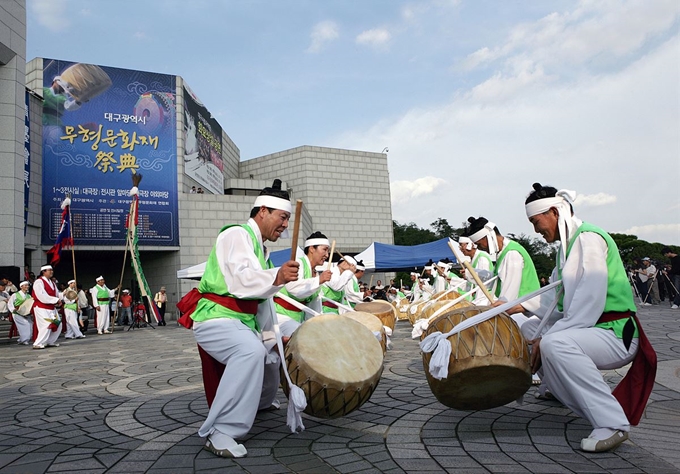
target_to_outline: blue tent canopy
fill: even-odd
[[[448,258],[456,264],[456,259],[448,245],[449,237],[433,242],[412,246],[402,246],[386,244],[375,242],[354,257],[359,260],[363,260],[365,267],[369,270],[382,272],[406,270],[424,266],[431,259],[435,262]],[[280,266],[290,258],[290,248],[272,252],[270,257],[275,266]]]

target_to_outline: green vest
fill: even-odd
[[[107,287],[102,287],[98,285],[96,285],[97,291],[97,303],[103,303],[105,299],[107,303],[107,305],[110,297],[110,293]]]
[[[608,277],[607,286],[607,293],[605,303],[604,312],[623,312],[628,311],[635,313],[636,309],[630,284],[626,273],[616,244],[610,236],[602,229],[590,224],[583,222],[569,242],[565,260],[568,258],[574,243],[578,235],[583,232],[592,232],[601,236],[607,244],[607,254],[606,261]],[[618,338],[622,338],[623,329],[628,319],[623,319],[615,321],[597,324],[594,327],[613,330]],[[558,278],[562,279],[562,269],[560,265],[561,248],[557,255],[557,268]],[[563,312],[563,291],[558,301],[558,309]],[[633,337],[638,337],[637,327]]]
[[[300,323],[302,323],[305,317],[304,311],[300,310],[295,310],[295,311],[287,309],[275,302],[275,308],[277,313],[288,317]],[[318,296],[319,290],[318,290],[308,297],[303,299],[298,298],[290,294],[285,287],[279,292],[305,305],[307,305]],[[300,259],[302,264],[303,274],[302,280],[312,278],[312,272],[311,265],[307,257],[305,256]]]
[[[477,250],[471,264],[473,268],[477,268],[477,263],[481,257],[489,261],[489,269],[493,272],[495,267],[494,266],[493,262],[489,254],[488,253]]]
[[[259,332],[256,315],[237,312],[205,298],[200,298],[195,311],[191,314],[191,318],[197,322],[218,318],[225,318],[238,319],[251,329]],[[209,293],[236,298],[229,290],[224,280],[224,276],[219,266],[216,254],[216,246],[214,246],[208,259],[205,271],[198,287],[200,293]],[[241,227],[247,231],[252,241],[255,255],[258,259],[262,269],[274,268],[270,261],[264,259],[264,251],[253,230],[246,224],[242,225],[232,224],[222,227],[220,233],[231,227],[237,226]],[[259,298],[238,298],[255,300],[259,303],[266,300]]]
[[[494,275],[498,276],[498,270],[500,267],[503,260],[509,251],[514,250],[520,253],[524,261],[524,263],[519,291],[517,296],[519,297],[539,289],[540,285],[534,265],[529,255],[521,245],[514,241],[509,241],[506,239],[507,244],[498,256],[496,264],[494,268]],[[496,289],[496,297],[500,296],[502,284],[503,283],[499,278]]]

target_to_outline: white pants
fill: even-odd
[[[22,316],[15,313],[13,315],[13,319],[16,325],[18,333],[18,343],[29,342],[32,338],[33,328],[32,319],[29,317]]]
[[[57,310],[50,310],[42,308],[34,307],[34,314],[36,323],[38,330],[38,334],[33,346],[38,345],[54,344],[61,332],[61,325],[57,330],[53,331],[49,327],[51,323],[47,319],[53,320],[54,319],[60,319]]]
[[[301,324],[295,320],[285,315],[277,313],[277,315],[280,331],[282,336],[290,337],[293,333]]]
[[[99,307],[100,308],[97,312],[97,329],[100,333],[109,330],[110,318],[109,307],[108,303],[102,302]]]
[[[195,322],[193,327],[194,335],[198,344],[212,357],[226,366],[207,418],[197,433],[202,437],[206,437],[216,430],[233,438],[241,438],[249,432],[253,424],[258,409],[268,408],[275,399],[280,380],[279,363],[265,364],[267,352],[259,336],[238,319],[218,318],[202,322]]]
[[[79,328],[78,321],[78,316],[76,311],[64,308],[66,323],[66,331],[65,338],[75,338],[82,337],[82,333]]]
[[[638,339],[633,339],[629,351],[626,350],[622,340],[617,338],[613,331],[592,327],[565,330],[543,335],[540,344],[543,378],[549,387],[553,395],[578,415],[588,420],[595,429],[602,428],[629,431],[630,426],[622,407],[612,394],[610,388],[601,375],[600,370],[609,370],[622,367],[633,360],[637,351]],[[532,318],[520,327],[526,339],[531,339],[541,320]]]

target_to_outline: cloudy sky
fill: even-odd
[[[486,216],[504,232],[533,234],[522,207],[533,181],[577,191],[576,215],[613,232],[633,233],[646,240],[680,245],[680,3],[676,0],[491,1],[469,0],[278,0],[262,1],[230,0],[119,0],[112,2],[85,0],[28,0],[28,60],[37,56],[182,75],[240,149],[243,160],[302,145],[328,146],[379,152],[387,146],[394,220],[426,227],[441,216],[456,227],[469,216]]]

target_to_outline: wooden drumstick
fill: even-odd
[[[333,256],[335,249],[336,242],[334,239],[331,246],[329,257],[328,260],[328,265],[326,269],[326,270],[330,270],[331,268]]]
[[[291,248],[291,256],[290,260],[295,261],[298,244],[299,231],[301,218],[301,213],[303,201],[299,199],[296,202],[295,217],[295,221],[293,234]]]
[[[493,297],[486,286],[479,277],[477,273],[469,262],[465,260],[459,249],[457,249],[452,243],[449,239],[448,244],[457,260],[462,264],[471,275],[476,283],[480,288],[490,303],[495,302]]]

